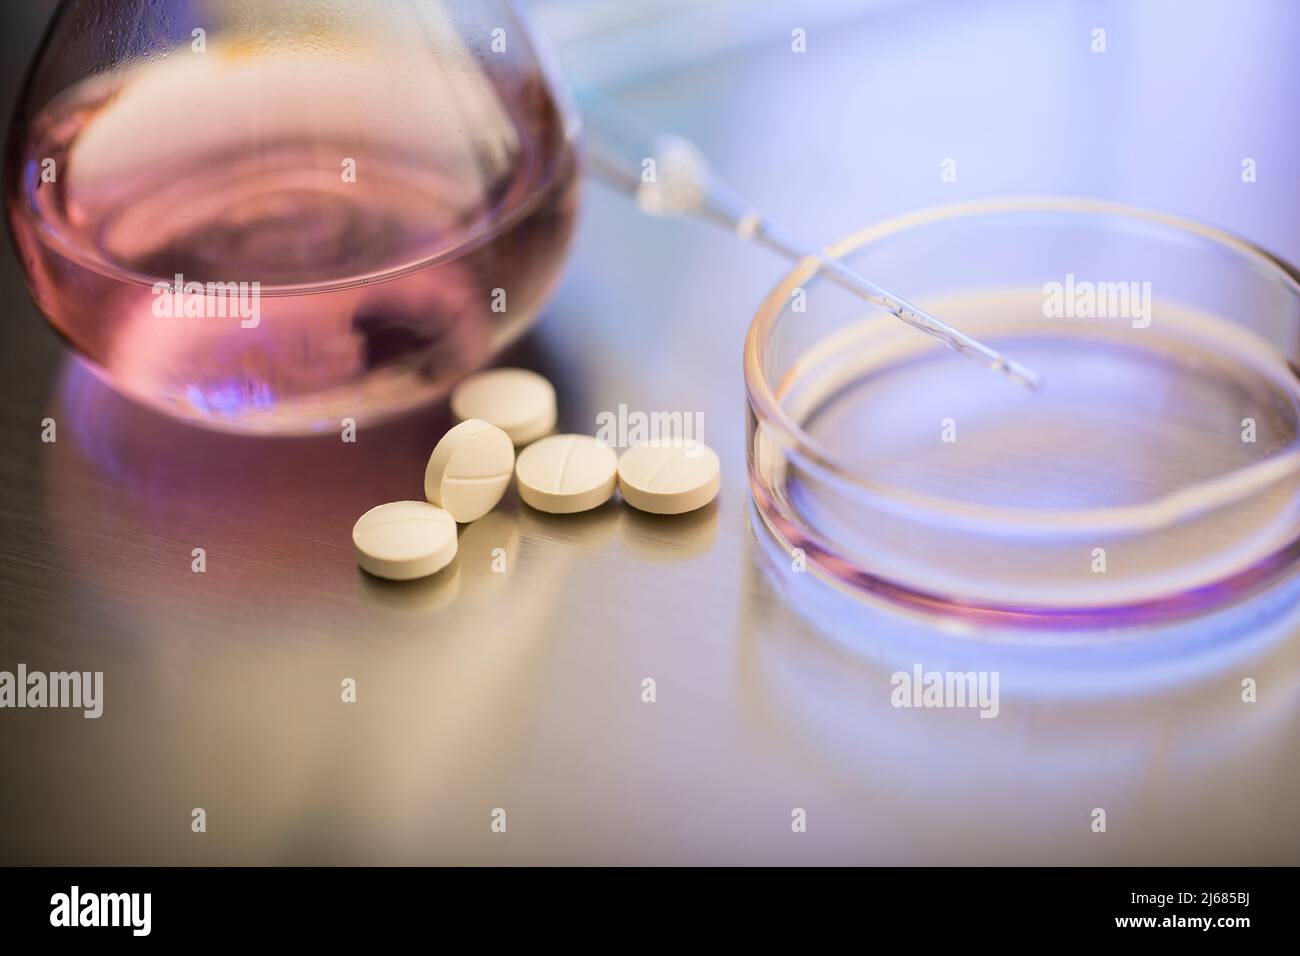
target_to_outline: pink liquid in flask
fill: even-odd
[[[576,211],[577,178],[571,126],[539,71],[494,76],[463,63],[421,83],[365,47],[328,57],[296,48],[270,55],[233,46],[201,56],[177,52],[125,70],[90,76],[51,99],[11,138],[7,208],[33,296],[53,326],[119,390],[168,414],[223,430],[291,434],[336,429],[345,416],[364,423],[391,417],[439,398],[462,372],[482,364],[528,327],[550,290],[566,253]]]

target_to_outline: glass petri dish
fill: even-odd
[[[819,575],[853,591],[929,613],[992,625],[1091,629],[1177,619],[1235,600],[1274,581],[1300,560],[1300,386],[1295,365],[1300,344],[1300,272],[1265,251],[1215,228],[1154,211],[1092,200],[1035,197],[987,200],[928,209],[867,228],[828,247],[860,272],[1045,375],[1045,388],[1033,393],[981,368],[818,275],[814,262],[797,265],[761,304],[746,337],[744,371],[748,402],[748,467],[757,511],[778,542]]]

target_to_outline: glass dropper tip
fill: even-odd
[[[1041,374],[1022,364],[999,354],[997,368],[1002,374],[1033,392],[1039,392],[1046,382]]]

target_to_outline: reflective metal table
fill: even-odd
[[[25,295],[11,252],[0,271],[7,310],[0,328],[0,666],[105,672],[104,716],[90,721],[71,711],[0,710],[0,862],[83,864],[511,863],[1295,863],[1300,856],[1300,650],[1289,597],[1236,609],[1214,634],[1192,621],[1130,661],[1103,642],[1075,653],[1061,672],[1039,673],[1029,652],[849,601],[796,579],[753,529],[745,471],[740,344],[751,310],[779,275],[779,262],[703,226],[651,221],[592,185],[565,282],[519,356],[558,383],[564,428],[591,432],[601,410],[698,410],[725,469],[720,500],[699,514],[659,520],[615,504],[576,518],[539,515],[509,496],[499,511],[465,529],[454,567],[421,583],[388,586],[357,571],[348,534],[355,517],[377,502],[419,495],[423,462],[446,420],[441,410],[358,437],[276,442],[211,435],[160,420],[112,395],[68,358]],[[792,53],[787,33],[667,73],[628,79],[613,93],[624,105],[696,139],[735,183],[780,218],[829,239],[875,219],[934,202],[1011,192],[1087,193],[1175,209],[1239,231],[1295,261],[1300,255],[1299,138],[1292,123],[1300,66],[1293,50],[1300,10],[1287,3],[1206,6],[1194,16],[1172,3],[883,5],[850,22],[810,30],[807,54]],[[891,707],[890,673],[910,666],[1003,668],[1000,715]],[[35,43],[42,4],[5,10],[6,91]],[[1088,49],[1094,19],[1108,27],[1108,53]],[[1258,159],[1258,182],[1241,183],[1241,158]],[[45,416],[58,420],[58,442],[39,441]],[[343,679],[356,679],[357,702],[341,702]],[[206,549],[207,573],[190,571],[196,547]],[[1258,701],[1241,701],[1245,677],[1257,680]],[[941,180],[944,159],[956,158],[957,182]],[[207,832],[191,832],[196,807],[206,810]],[[1107,810],[1107,832],[1093,832],[1094,809]],[[806,833],[792,830],[795,809],[806,811]]]

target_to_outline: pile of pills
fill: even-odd
[[[429,458],[424,477],[425,501],[397,501],[370,509],[356,522],[352,535],[360,567],[373,575],[394,580],[409,580],[435,573],[454,560],[457,548],[457,524],[481,519],[499,503],[513,474],[522,500],[536,510],[556,514],[572,514],[594,509],[609,500],[617,489],[628,504],[644,512],[668,515],[690,512],[711,503],[720,488],[720,462],[713,450],[696,441],[633,446],[620,455],[591,436],[572,434],[551,435],[557,420],[556,390],[544,377],[524,369],[500,368],[473,375],[458,385],[451,395],[451,412],[462,421],[443,436]]]

